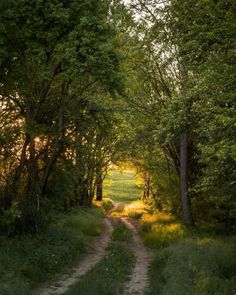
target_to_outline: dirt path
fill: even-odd
[[[136,262],[130,279],[125,286],[125,290],[123,295],[131,295],[135,294],[139,295],[144,294],[144,291],[147,286],[148,278],[148,269],[151,256],[151,254],[144,246],[139,235],[137,228],[126,218],[122,218],[122,220],[128,228],[131,231],[133,240],[132,244],[132,248],[136,258]]]
[[[110,240],[110,236],[113,230],[112,222],[115,224],[116,217],[115,219],[109,218],[105,218],[104,222],[105,228],[103,232],[99,237],[95,238],[85,258],[80,261],[79,266],[72,269],[71,274],[63,277],[58,281],[53,283],[51,286],[43,288],[38,289],[33,295],[51,295],[62,294],[67,291],[68,288],[79,281],[80,277],[87,273],[92,267],[104,257],[106,252],[106,248]],[[133,223],[127,218],[121,218],[121,219],[131,232],[132,236],[132,249],[134,253],[136,260],[134,268],[129,281],[127,282],[125,286],[123,295],[143,295],[144,291],[147,286],[148,278],[148,268],[150,260],[151,255],[149,251],[145,248],[142,242],[137,229]],[[119,204],[115,204],[114,208],[107,214],[109,215],[116,210]]]
[[[63,294],[68,288],[70,286],[78,282],[80,277],[82,276],[94,266],[98,262],[104,257],[106,252],[106,248],[108,245],[113,228],[111,221],[107,218],[104,219],[105,228],[103,232],[99,237],[95,238],[93,242],[89,251],[84,259],[80,261],[79,266],[74,268],[71,275],[68,275],[61,278],[60,281],[56,282],[51,286],[39,289],[33,295],[44,295],[59,294]]]

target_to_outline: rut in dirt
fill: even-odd
[[[147,288],[148,284],[148,271],[151,257],[151,253],[147,250],[143,244],[138,232],[137,228],[135,227],[129,219],[125,218],[120,218],[131,232],[132,234],[132,249],[135,255],[136,260],[134,268],[129,281],[127,282],[125,286],[123,295],[132,295],[136,294],[138,295],[142,295],[144,294],[144,290]]]

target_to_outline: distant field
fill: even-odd
[[[136,184],[136,177],[134,172],[130,172],[124,171],[125,172],[120,172],[116,170],[111,170],[107,176],[104,183],[104,188],[105,196],[106,196],[112,199],[113,201],[118,202],[128,203],[137,200],[141,198],[141,188],[139,188]]]

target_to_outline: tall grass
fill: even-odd
[[[61,216],[56,223],[50,225],[48,229],[36,236],[26,236],[11,238],[0,236],[0,295],[28,295],[32,293],[32,290],[44,282],[53,279],[55,275],[61,272],[67,267],[80,259],[84,255],[90,237],[100,233],[102,225],[100,210],[96,209],[87,210],[79,209],[67,216]]]
[[[212,240],[207,243],[198,243],[198,240],[191,239],[189,238],[168,247],[157,252],[154,260],[151,266],[150,273],[150,289],[147,294],[167,295],[171,294],[180,295],[232,295],[236,294],[236,260],[235,245],[226,243],[216,244]]]
[[[150,272],[150,287],[145,293],[151,295],[168,295],[172,294],[177,295],[232,295],[236,294],[236,241],[235,237],[220,236],[210,231],[198,229],[194,230],[187,228],[179,222],[171,215],[158,212],[149,213],[145,212],[140,219],[140,231],[145,245],[156,251],[155,257],[151,265]]]
[[[97,208],[81,208],[79,214],[74,213],[59,222],[58,225],[64,228],[66,228],[81,232],[86,235],[89,236],[95,236],[100,234],[102,230],[102,219],[98,217],[102,217],[103,215],[101,211],[96,209]]]
[[[170,244],[183,238],[186,234],[186,229],[183,225],[176,221],[174,217],[169,214],[156,212],[152,214],[147,213],[143,214],[140,220],[140,231],[145,245],[151,248],[157,248],[166,246]]]

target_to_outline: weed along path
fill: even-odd
[[[106,253],[106,249],[110,240],[110,237],[113,230],[113,226],[109,218],[104,218],[104,225],[105,227],[102,234],[94,239],[90,248],[90,249],[85,258],[80,261],[79,265],[70,271],[71,275],[67,275],[63,277],[58,281],[48,287],[42,288],[36,291],[33,295],[43,295],[64,294],[70,286],[78,282],[80,278],[85,274],[91,269],[92,269],[95,264],[102,260]]]

